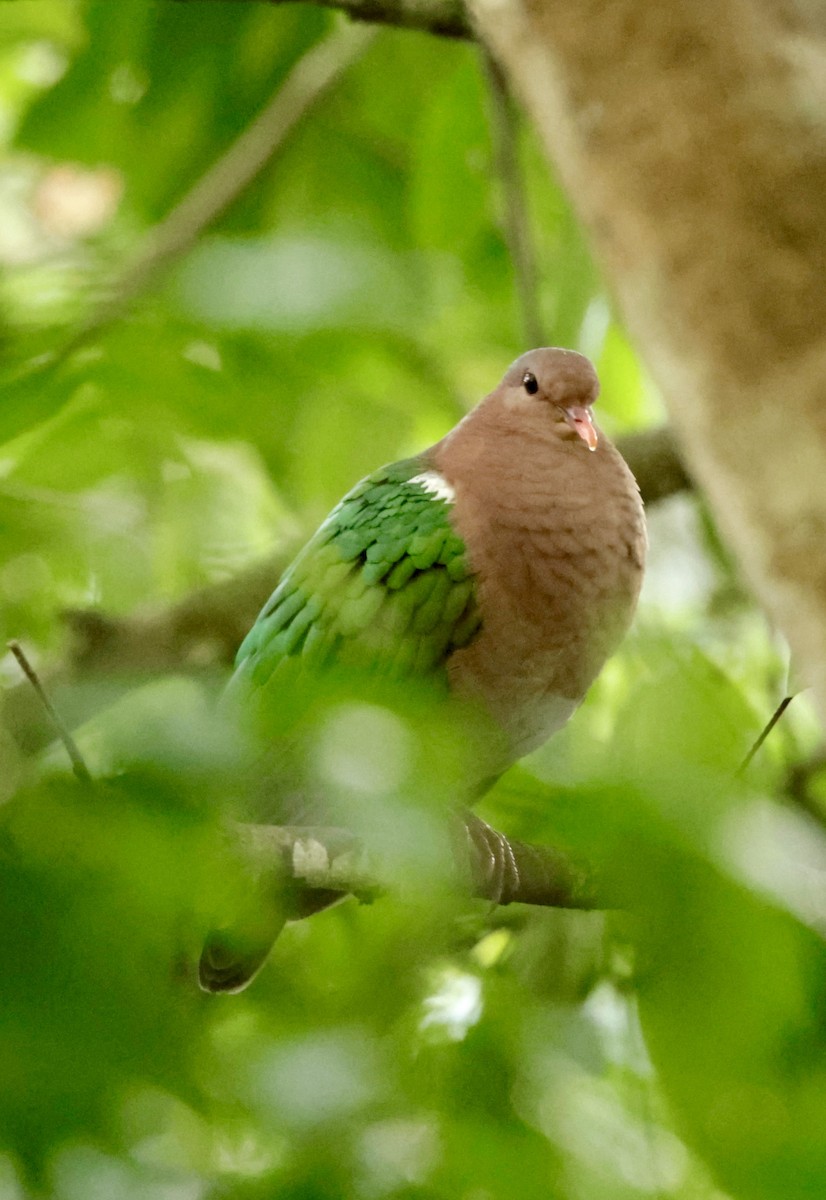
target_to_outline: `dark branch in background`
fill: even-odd
[[[358,21],[382,24],[430,33],[449,38],[473,40],[475,36],[462,0],[307,0],[307,2],[341,11]],[[285,4],[292,0],[268,0],[272,4]],[[236,0],[236,2],[248,2],[248,0]],[[182,3],[188,0],[177,0]]]
[[[617,440],[617,445],[637,480],[644,503],[649,507],[677,493],[693,489],[693,483],[684,465],[672,433],[668,427],[662,427],[638,433],[625,435]]]
[[[43,681],[70,728],[77,728],[96,713],[145,680],[167,674],[197,675],[229,666],[240,643],[277,582],[286,560],[280,556],[260,562],[229,580],[197,590],[172,606],[123,617],[110,616],[97,610],[68,611],[62,615],[71,637],[63,663],[44,674]],[[25,755],[36,754],[53,740],[54,730],[28,684],[22,683],[5,691],[2,697],[2,722]]]
[[[826,829],[826,810],[822,801],[818,796],[823,794],[824,773],[826,769],[826,751],[821,747],[813,756],[802,762],[792,764],[788,772],[782,792],[800,809],[816,822],[821,828]]]
[[[495,171],[502,193],[505,236],[514,273],[515,284],[521,315],[522,347],[541,346],[546,342],[539,295],[537,261],[524,194],[524,179],[519,160],[519,124],[515,107],[502,72],[492,58],[484,52],[483,59],[490,92],[491,126]]]

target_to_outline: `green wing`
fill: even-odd
[[[469,643],[480,626],[474,581],[463,542],[449,522],[450,502],[416,480],[427,468],[415,458],[378,470],[356,486],[338,505],[288,569],[238,652],[237,675],[253,686],[269,685],[281,664],[299,657],[314,668],[333,663],[363,668],[393,677],[438,673],[452,651]]]
[[[449,521],[450,502],[415,479],[428,469],[416,458],[377,471],[354,488],[334,510],[286,572],[239,650],[236,673],[228,690],[235,695],[239,687],[246,706],[261,701],[266,714],[269,696],[288,695],[287,725],[302,707],[301,681],[307,664],[312,692],[315,670],[338,664],[393,678],[438,675],[452,651],[469,643],[480,626],[473,579],[463,543]],[[207,992],[239,991],[256,975],[286,919],[307,913],[293,911],[283,897],[274,905],[269,882],[265,893],[255,889],[246,910],[208,936],[199,965],[199,982]],[[319,804],[299,767],[294,765],[290,736],[278,741],[276,784],[271,786],[267,776],[256,819],[311,823],[326,811],[326,799]],[[328,905],[338,894],[320,892],[315,906]],[[267,735],[273,732],[267,715]]]

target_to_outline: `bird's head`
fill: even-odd
[[[555,348],[542,348],[529,351],[518,358],[507,371],[500,386],[507,407],[530,408],[537,412],[536,406],[543,406],[560,436],[573,440],[580,437],[591,452],[597,448],[598,435],[592,419],[591,408],[599,393],[599,381],[591,362],[584,356],[574,351]]]

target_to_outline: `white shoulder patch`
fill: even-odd
[[[417,483],[426,491],[449,503],[455,502],[455,490],[437,471],[426,471],[411,478],[408,482]]]

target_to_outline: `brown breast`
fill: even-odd
[[[545,422],[503,421],[501,412],[479,410],[465,428],[461,426],[435,450],[434,463],[457,492],[452,518],[467,547],[477,580],[483,628],[472,644],[452,655],[449,665],[452,686],[461,693],[479,697],[508,733],[514,759],[540,744],[565,722],[626,632],[634,612],[642,580],[646,541],[643,511],[637,485],[619,453],[603,436],[592,454],[580,440],[560,440]]]

